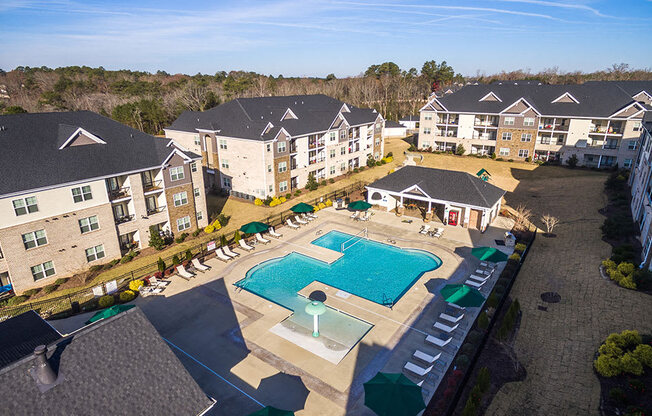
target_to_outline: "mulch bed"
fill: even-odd
[[[632,406],[642,410],[642,415],[648,415],[652,413],[652,395],[646,389],[642,392],[638,392],[630,386],[630,380],[640,380],[648,390],[652,384],[652,372],[648,369],[643,376],[622,376],[607,378],[597,375],[601,385],[601,396],[600,407],[603,415],[608,416],[625,414],[629,406]],[[618,401],[611,398],[609,392],[614,388],[620,388],[624,393],[624,401]]]

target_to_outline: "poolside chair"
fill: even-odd
[[[448,304],[445,309],[439,316],[439,318],[448,321],[452,323],[457,323],[463,319],[465,315],[463,311],[460,309],[452,307]]]
[[[420,360],[429,364],[433,364],[436,360],[438,360],[441,355],[441,352],[440,352],[433,356],[423,352],[419,350],[416,350],[413,355],[413,358]]]
[[[201,263],[200,262],[198,258],[193,258],[191,261],[192,266],[197,270],[204,272],[210,270],[210,266],[207,266]]]
[[[157,279],[154,275],[148,279],[149,285],[155,288],[155,287],[164,288],[171,283],[170,281],[166,281]]]
[[[223,252],[228,256],[234,258],[240,255],[240,253],[234,252],[232,251],[228,245],[226,245],[222,247]]]
[[[486,282],[487,281],[480,282],[474,281],[476,280],[470,280],[470,279],[465,281],[465,284],[472,287],[480,289],[478,288],[481,288]]]
[[[294,218],[295,222],[301,225],[309,224],[308,223],[308,222],[301,219],[297,214]]]
[[[278,239],[282,237],[282,234],[276,232],[273,227],[270,227],[268,233],[271,236]]]
[[[447,345],[452,340],[451,336],[444,333],[443,333],[438,336],[429,335],[425,338],[425,342],[439,347],[443,347]]]
[[[484,262],[484,261],[480,263],[480,266],[485,267],[490,267],[495,268],[495,264],[491,262]]]
[[[469,280],[477,281],[478,282],[483,283],[487,281],[490,277],[491,276],[480,276],[472,274],[469,276]]]
[[[317,219],[319,217],[313,212],[310,212],[306,213],[307,216],[313,218],[313,219]]]
[[[147,287],[141,287],[139,290],[139,296],[146,297],[153,294],[158,294],[160,293],[165,289],[161,287],[145,286]]]
[[[423,377],[429,373],[434,367],[435,366],[426,367],[428,368],[423,368],[413,363],[408,361],[405,365],[404,368],[406,370],[421,377]]]
[[[311,217],[304,213],[305,214],[301,214],[301,218],[306,221],[310,222],[314,220],[316,218]]]
[[[354,212],[350,217],[351,219],[356,220],[358,219],[359,213],[358,211]]]
[[[189,272],[185,269],[183,265],[180,265],[176,267],[176,268],[178,275],[184,278],[189,279],[195,276],[194,274]]]
[[[360,220],[365,221],[369,221],[371,217],[371,213],[367,212],[365,212],[363,216],[360,219]]]
[[[224,253],[220,247],[219,247],[215,249],[215,252],[218,259],[224,262],[227,262],[233,258],[231,257],[230,257],[224,254]]]
[[[260,233],[256,233],[255,235],[256,241],[263,244],[267,244],[270,243],[270,240],[263,238],[261,234]]]
[[[431,226],[427,224],[425,226],[424,224],[419,232],[420,234],[427,235],[430,230]]]
[[[299,226],[295,224],[288,218],[286,221],[286,223],[289,227],[293,229],[297,229],[300,228]]]
[[[438,329],[443,331],[447,333],[451,333],[452,332],[459,327],[459,324],[450,325],[446,323],[438,321],[433,325],[433,329]]]
[[[247,251],[253,251],[254,249],[254,247],[247,245],[246,241],[242,239],[238,241],[238,242],[241,248]]]
[[[431,236],[434,237],[439,238],[443,235],[444,229],[445,228],[438,227],[432,232]]]
[[[488,278],[493,273],[493,269],[476,269],[475,273],[477,274],[475,275],[486,275]]]

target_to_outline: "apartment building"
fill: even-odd
[[[206,202],[200,156],[184,149],[172,141],[153,137],[92,112],[76,112],[23,114],[0,116],[0,142],[5,150],[0,157],[2,168],[0,180],[0,279],[4,285],[10,282],[17,294],[32,287],[40,287],[53,280],[120,257],[132,248],[148,247],[150,225],[163,233],[177,234],[207,225]]]
[[[374,110],[358,108],[324,95],[298,95],[290,96],[247,98],[238,98],[203,112],[186,111],[165,131],[166,136],[193,152],[201,154],[206,183],[210,186],[226,190],[232,195],[250,200],[283,195],[304,187],[311,172],[317,180],[333,178],[365,164],[370,156],[377,160],[383,157],[384,145],[382,134],[385,119]]]
[[[481,85],[468,85],[454,93],[439,97],[432,96],[429,101],[420,111],[419,148],[443,151],[455,151],[461,144],[467,153],[488,155],[495,152],[497,156],[506,159],[522,160],[526,159],[567,162],[574,154],[578,159],[578,165],[590,167],[604,168],[616,166],[630,168],[636,155],[643,116],[652,103],[652,82],[589,82],[579,85],[545,85],[528,81]]]
[[[640,231],[640,239],[642,247],[642,262],[641,267],[646,267],[652,271],[651,253],[652,241],[652,112],[647,112],[643,121],[643,127],[640,139],[640,146],[636,161],[631,171],[629,183],[631,188],[631,209],[633,218],[639,227]]]

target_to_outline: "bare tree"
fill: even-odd
[[[546,226],[547,234],[552,234],[553,231],[555,227],[559,222],[559,219],[549,214],[546,214],[541,217],[541,220],[544,224]]]
[[[516,215],[515,223],[515,228],[522,230],[526,230],[529,229],[530,220],[532,216],[532,211],[523,204],[519,204],[515,210],[515,217]]]

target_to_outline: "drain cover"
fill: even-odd
[[[538,310],[543,311],[547,311],[547,307],[539,305],[537,308]]]
[[[556,303],[560,302],[561,298],[561,297],[558,293],[554,292],[546,292],[541,294],[541,298],[544,302],[551,303]]]

